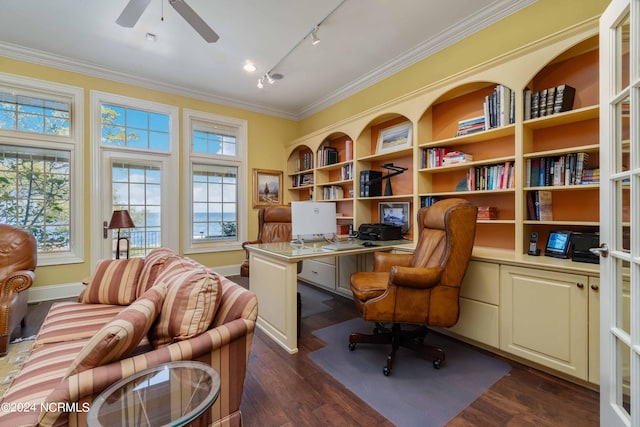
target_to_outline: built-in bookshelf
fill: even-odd
[[[444,198],[461,197],[478,206],[482,212],[477,221],[475,247],[523,255],[527,253],[529,237],[534,230],[543,244],[550,230],[599,231],[599,118],[598,95],[598,38],[593,31],[590,36],[558,42],[558,46],[540,48],[545,54],[526,52],[512,59],[484,65],[481,71],[451,79],[408,99],[404,99],[340,124],[341,129],[327,129],[321,134],[304,137],[296,142],[289,158],[289,168],[310,146],[315,157],[313,191],[315,200],[336,200],[343,219],[355,229],[362,223],[378,222],[378,204],[390,202],[409,202],[413,226],[416,209]],[[410,140],[389,150],[380,151],[380,135],[404,124],[411,130]],[[389,164],[406,170],[388,180],[384,179],[374,193],[365,191],[367,179],[362,175],[372,170],[384,177],[391,172],[385,168]],[[543,201],[549,205],[542,217],[530,214],[528,203],[543,191]],[[291,200],[301,200],[309,195],[297,188],[289,193]],[[544,163],[542,177],[532,181],[532,170],[539,172]],[[384,194],[387,182],[391,183],[392,195]],[[412,227],[407,237],[417,239]],[[544,115],[541,107],[544,98]]]

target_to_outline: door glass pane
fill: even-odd
[[[616,67],[616,92],[619,93],[629,85],[630,65],[629,58],[630,36],[630,19],[628,14],[620,24],[620,25],[617,29],[617,43],[616,59],[618,63]]]
[[[161,191],[160,168],[156,166],[135,164],[128,162],[113,162],[112,167],[112,204],[114,210],[128,210],[136,228],[121,231],[121,236],[127,236],[130,240],[130,257],[143,257],[151,250],[161,246]],[[113,238],[118,237],[115,232]]]
[[[629,114],[630,102],[630,98],[627,96],[615,106],[616,116],[616,134],[614,144],[615,142],[615,160],[614,173],[629,171],[630,167],[630,140],[630,119]]]
[[[615,224],[616,230],[616,241],[615,250],[619,251],[628,252],[630,251],[630,188],[628,179],[624,178],[615,182],[616,199],[617,201],[616,205],[619,207]]]
[[[616,327],[622,330],[627,334],[631,334],[630,327],[630,303],[629,270],[629,262],[621,259],[617,259],[616,278]]]

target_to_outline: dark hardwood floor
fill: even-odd
[[[256,330],[250,356],[241,408],[245,426],[392,426],[394,425],[312,362],[306,355],[323,346],[323,342],[313,336],[311,331],[356,317],[358,313],[352,301],[342,297],[330,294],[333,298],[322,303],[332,306],[332,310],[316,314],[303,319],[298,353],[291,356],[260,331]],[[525,426],[546,427],[577,426],[586,427],[599,425],[599,394],[593,391],[498,356],[494,356],[510,364],[512,370],[448,423],[447,427],[478,426]],[[36,332],[50,304],[42,303],[30,307],[27,324],[22,336],[29,336]],[[246,281],[242,278],[230,275],[230,279],[246,286]]]

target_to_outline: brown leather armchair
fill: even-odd
[[[29,232],[19,228],[8,225],[0,224],[0,357],[6,354],[11,335],[18,325],[25,326],[24,321],[27,311],[28,296],[26,291],[32,284],[35,278],[34,272],[37,262],[37,245],[34,236]]]
[[[362,313],[365,320],[376,322],[373,335],[354,333],[349,336],[349,349],[354,350],[357,343],[391,344],[391,352],[383,369],[385,376],[390,374],[395,353],[401,345],[434,356],[433,365],[437,369],[446,361],[443,349],[421,345],[427,332],[427,326],[451,327],[458,321],[460,287],[471,255],[475,234],[477,208],[463,199],[452,198],[440,201],[429,207],[421,208],[418,213],[418,225],[420,232],[414,254],[395,254],[380,252],[374,253],[374,272],[357,272],[351,276],[351,287],[356,305]],[[403,331],[400,324],[414,325],[411,330]],[[391,329],[385,328],[384,323],[391,323]]]
[[[261,208],[258,213],[259,228],[258,229],[258,236],[256,240],[244,242],[241,246],[245,249],[246,255],[245,259],[241,265],[240,272],[241,276],[248,277],[250,273],[249,262],[249,252],[246,248],[246,245],[253,244],[281,242],[286,242],[291,241],[292,237],[291,230],[291,206],[287,205],[274,205]],[[300,264],[298,270],[300,271]]]

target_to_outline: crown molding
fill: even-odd
[[[204,93],[181,86],[158,82],[121,72],[106,69],[102,66],[87,63],[61,56],[0,41],[0,55],[11,59],[33,63],[62,70],[104,79],[149,89],[191,98],[222,105],[297,121],[299,115],[286,111],[272,108],[217,95]]]
[[[302,108],[297,114],[297,120],[303,119],[355,94],[436,53],[507,17],[534,3],[539,0],[499,0],[486,7],[478,13],[454,26],[443,31],[433,38],[422,42],[414,48],[404,52],[400,55],[323,98]]]

